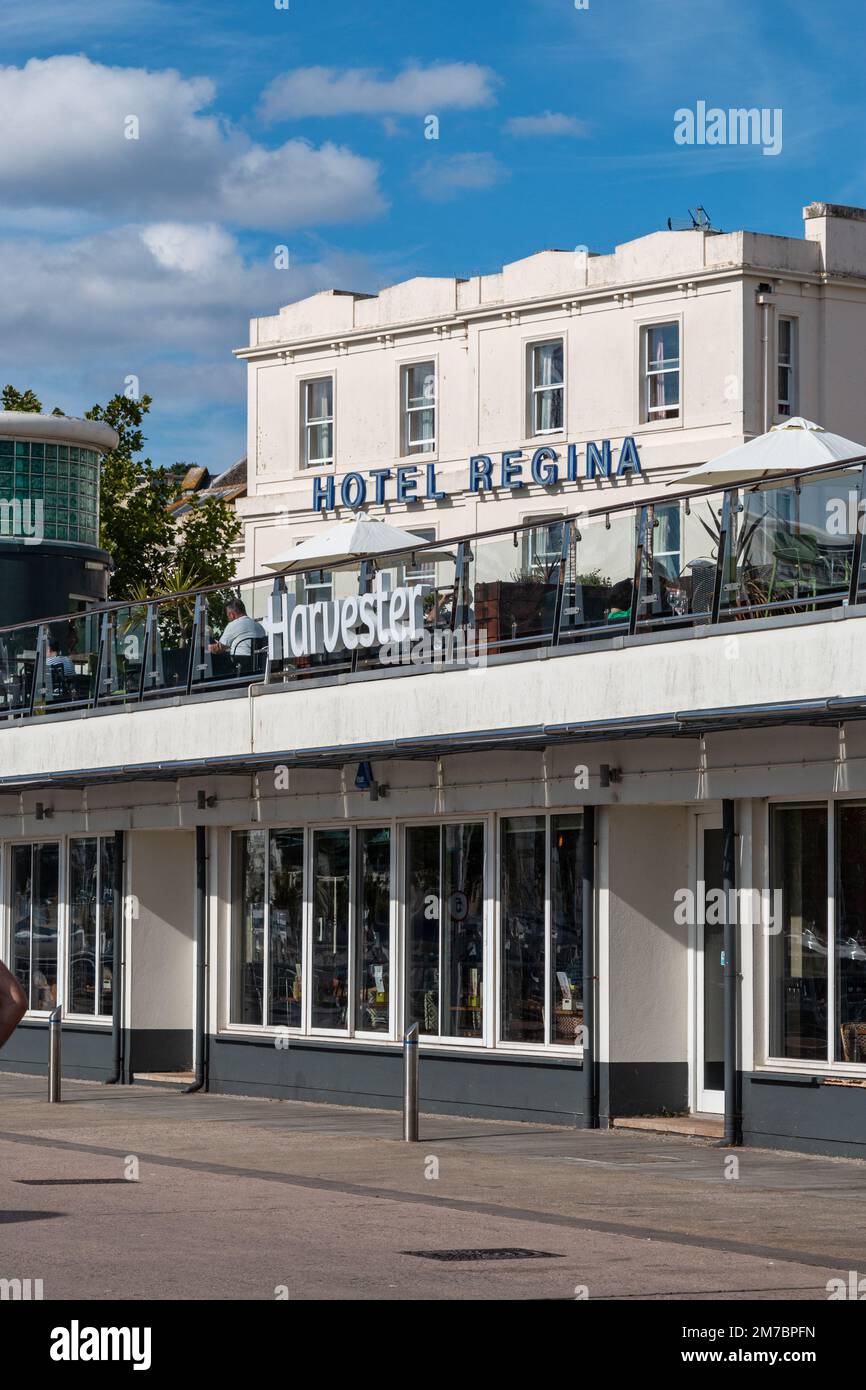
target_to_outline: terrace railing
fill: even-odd
[[[866,462],[857,460],[724,488],[705,488],[526,525],[427,544],[327,570],[314,569],[128,603],[116,603],[0,630],[0,719],[14,719],[143,702],[265,682],[300,683],[313,678],[397,665],[424,669],[443,661],[477,663],[478,658],[540,647],[572,648],[617,637],[807,613],[866,601],[866,566],[863,545],[866,508]],[[263,630],[221,644],[229,599],[240,596],[250,616],[263,622],[307,604],[405,587],[422,589],[423,630],[408,641],[290,655],[278,637],[269,645]]]

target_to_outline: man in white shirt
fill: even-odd
[[[233,656],[250,657],[253,653],[255,644],[264,641],[266,634],[262,624],[247,615],[244,603],[238,597],[228,600],[226,607],[228,622],[218,641],[211,643],[209,648],[211,652],[225,652]]]

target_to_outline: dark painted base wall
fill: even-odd
[[[228,1094],[257,1095],[400,1110],[402,1106],[403,1063],[401,1046],[357,1046],[293,1039],[286,1050],[277,1049],[272,1042],[212,1036],[209,1040],[210,1091]],[[442,1049],[438,1051],[421,1049],[419,1081],[421,1109],[428,1112],[571,1125],[582,1124],[582,1067],[568,1058],[539,1060],[498,1056],[494,1058]]]
[[[612,1120],[622,1117],[672,1115],[688,1113],[688,1067],[686,1063],[650,1063],[604,1062],[599,1064],[599,1116],[602,1127],[608,1127]]]
[[[743,1074],[742,1081],[743,1145],[786,1149],[801,1152],[866,1159],[866,1087],[829,1084],[823,1075],[793,1077],[789,1074],[769,1073]]]
[[[193,1039],[192,1030],[137,1030],[126,1030],[122,1044],[128,1080],[130,1072],[187,1071],[192,1067]],[[62,1075],[71,1079],[105,1081],[114,1071],[114,1047],[111,1028],[68,1022],[62,1026]],[[0,1053],[0,1070],[47,1075],[48,1039],[48,1021],[25,1021],[20,1025]]]
[[[68,1023],[62,1027],[62,1075],[73,1079],[104,1081],[112,1074],[114,1056],[112,1034],[110,1028]],[[21,1023],[0,1052],[0,1069],[47,1076],[48,1040],[48,1021],[26,1021]]]

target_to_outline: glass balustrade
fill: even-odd
[[[478,654],[503,655],[523,649],[706,624],[716,620],[749,620],[814,611],[836,604],[866,601],[866,547],[862,534],[866,500],[862,465],[844,465],[717,490],[652,498],[645,503],[520,526],[508,532],[453,539],[337,567],[255,578],[235,585],[92,609],[48,621],[0,629],[0,719],[21,717],[268,680],[289,683],[392,666],[477,663]]]
[[[661,500],[653,503],[644,560],[646,603],[640,630],[683,626],[694,622],[710,620],[718,565],[725,493],[720,492],[692,499]]]
[[[739,619],[810,610],[849,596],[854,558],[860,475],[849,470],[746,488],[733,496],[722,595],[722,612]]]
[[[468,593],[470,609],[468,620],[485,637],[487,652],[494,653],[550,641],[554,630],[562,564],[563,522],[517,529],[505,535],[473,539],[470,548]]]
[[[640,509],[614,514],[596,513],[575,519],[568,548],[563,588],[560,641],[607,636],[628,631],[632,612]]]

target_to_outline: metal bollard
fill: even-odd
[[[418,1088],[419,1066],[419,1024],[413,1023],[404,1037],[404,1097],[403,1120],[403,1137],[405,1142],[418,1142],[418,1105],[419,1099]]]
[[[48,1097],[49,1103],[59,1103],[61,1099],[61,1044],[62,1008],[58,1005],[51,1013],[49,1017],[49,1040]]]

